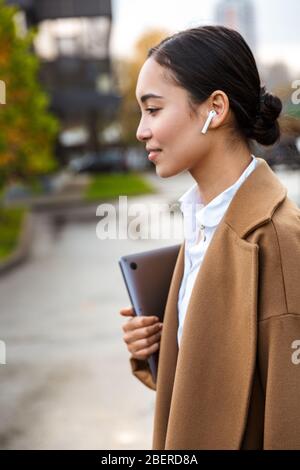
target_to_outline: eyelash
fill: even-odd
[[[160,110],[160,108],[146,108],[146,111],[148,111],[150,115]]]

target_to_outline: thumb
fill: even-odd
[[[135,315],[132,307],[130,306],[128,307],[123,308],[120,310],[120,314],[124,316],[133,316]]]

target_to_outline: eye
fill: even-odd
[[[146,108],[146,111],[150,113],[148,114],[152,114],[158,111],[159,111],[160,108]]]

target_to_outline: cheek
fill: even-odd
[[[184,168],[187,169],[193,168],[199,161],[205,153],[206,151],[207,144],[201,133],[201,129],[196,126],[191,125],[176,130],[172,144],[172,150],[171,152],[173,159],[174,164],[182,169]]]
[[[159,119],[155,122],[155,126],[153,126],[153,133],[155,137],[158,142],[162,147],[167,146],[169,146],[174,140],[175,135],[176,137],[176,127],[172,121],[172,120],[161,119],[160,121]]]
[[[164,146],[163,143],[167,146],[180,145],[180,144],[189,140],[191,136],[191,126],[189,125],[187,119],[189,118],[184,119],[183,116],[178,113],[170,113],[170,115],[166,115],[161,120],[157,120],[155,127],[155,134],[159,142]]]
[[[166,141],[179,131],[183,125],[182,118],[182,114],[178,108],[178,107],[170,105],[163,108],[159,111],[155,117],[153,117],[152,124],[152,130],[155,135],[159,136]]]
[[[186,121],[184,122],[174,124],[172,129],[173,135],[172,144],[175,148],[174,149],[177,154],[177,150],[179,155],[184,153],[187,157],[195,151],[199,145],[199,138],[200,130],[198,133],[198,128],[195,128],[195,125]]]

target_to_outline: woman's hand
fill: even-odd
[[[124,316],[131,317],[123,326],[124,335],[123,338],[128,350],[134,358],[141,360],[145,360],[149,358],[149,356],[159,349],[160,345],[161,333],[163,324],[159,322],[159,318],[154,316],[137,316],[135,315],[132,307],[127,307],[120,310],[120,314]]]

